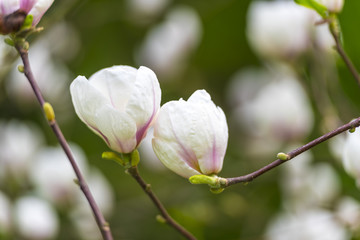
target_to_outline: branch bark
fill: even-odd
[[[256,178],[260,176],[274,168],[292,159],[302,153],[318,145],[323,142],[328,140],[335,136],[340,134],[346,131],[360,126],[360,117],[355,119],[349,123],[342,126],[316,139],[292,151],[287,153],[288,157],[287,160],[278,159],[267,165],[249,174],[237,177],[231,178],[226,178],[227,181],[224,187],[227,187],[239,183],[250,182]]]
[[[85,196],[90,206],[93,213],[98,226],[101,232],[102,236],[104,240],[113,240],[110,227],[106,221],[97,205],[95,200],[77,164],[69,146],[60,128],[55,119],[49,122],[49,124],[65,153],[76,175],[80,188]],[[28,55],[28,51],[21,46],[21,44],[16,44],[15,46],[21,58],[24,65],[24,73],[28,80],[34,92],[39,103],[43,108],[45,101],[37,84],[33,75],[30,65]]]

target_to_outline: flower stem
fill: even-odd
[[[249,174],[237,177],[231,178],[226,178],[227,182],[223,187],[227,187],[239,183],[250,182],[256,178],[276,167],[290,160],[304,152],[318,145],[323,142],[328,140],[335,136],[336,136],[348,130],[351,130],[355,128],[360,126],[360,117],[355,119],[349,123],[342,126],[304,145],[288,153],[287,154],[287,160],[278,159],[267,165]]]
[[[150,184],[147,184],[139,174],[137,166],[134,166],[128,169],[128,173],[136,180],[146,194],[147,194],[154,204],[156,206],[167,223],[175,229],[187,239],[192,240],[196,240],[196,238],[182,226],[178,223],[169,215],[167,211],[163,205],[151,189]]]
[[[76,175],[80,188],[84,194],[91,208],[98,226],[100,230],[104,240],[111,240],[113,239],[109,225],[105,220],[100,210],[97,205],[93,196],[74,158],[70,148],[60,128],[55,119],[50,120],[52,121],[48,121],[50,126],[54,133],[57,139],[64,151]],[[21,44],[15,44],[15,47],[19,53],[21,58],[24,65],[24,73],[28,80],[34,92],[39,103],[43,107],[45,103],[44,99],[32,73],[29,61],[28,55],[28,51],[23,48]]]
[[[336,18],[335,19],[331,19],[333,20],[329,22],[329,28],[332,35],[335,41],[336,45],[336,49],[339,54],[342,58],[348,68],[359,86],[360,88],[360,76],[356,68],[349,57],[348,56],[343,47],[341,43],[341,38],[340,27],[338,22]]]

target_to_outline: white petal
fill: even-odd
[[[19,9],[20,5],[20,4],[19,0],[0,0],[0,15],[7,15],[12,13]]]
[[[109,101],[113,107],[123,112],[133,92],[134,87],[134,83],[136,79],[137,69],[129,66],[114,66],[109,68],[105,68],[99,71],[92,75],[89,79],[90,84],[103,94]]]
[[[96,113],[102,106],[110,103],[99,91],[92,86],[86,78],[82,76],[78,76],[72,83],[70,87],[71,97],[72,95],[72,101],[76,112],[80,119],[91,129],[100,136],[100,133],[96,130],[97,128],[95,118],[96,120]]]
[[[133,118],[137,125],[138,131],[137,136],[138,134],[137,141],[139,142],[144,137],[147,130],[150,126],[158,111],[159,111],[161,98],[161,91],[159,83],[157,77],[153,71],[146,67],[140,67],[137,73],[135,85],[132,94],[126,107],[126,112]]]
[[[105,105],[98,110],[96,114],[96,125],[101,133],[107,137],[109,147],[114,150],[123,153],[127,153],[132,152],[135,148],[137,144],[136,139],[136,127],[135,123],[130,116],[125,113],[120,112],[109,106]]]
[[[170,142],[176,149],[177,153],[180,157],[171,159],[160,159],[167,154],[157,155],[162,162],[168,162],[168,165],[174,164],[176,166],[180,164],[184,164],[203,174],[207,174],[218,173],[221,169],[227,145],[228,131],[225,115],[221,109],[216,107],[206,92],[207,91],[197,91],[189,98],[188,103],[182,100],[167,102],[161,109],[154,130],[155,141],[158,138],[165,141],[161,142],[164,146],[159,145],[158,148],[168,149]],[[176,161],[181,161],[186,163],[179,163]]]
[[[34,17],[33,21],[33,25],[35,25],[39,22],[41,18],[48,9],[52,4],[54,0],[37,0],[37,1],[33,7],[28,14],[33,16]]]
[[[186,161],[183,159],[179,153],[181,150],[179,146],[176,142],[164,140],[164,139],[157,138],[155,137],[152,141],[152,143],[154,151],[158,157],[165,166],[179,175],[184,177],[187,178],[192,177],[190,176],[201,174],[201,173],[197,171],[188,165]]]

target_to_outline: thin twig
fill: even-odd
[[[111,240],[113,239],[109,225],[105,220],[100,210],[97,205],[93,196],[90,191],[88,186],[74,158],[70,148],[67,142],[62,133],[62,132],[55,119],[51,121],[50,120],[49,124],[57,138],[65,153],[69,160],[76,175],[80,188],[84,194],[91,208],[98,226],[100,230],[104,240]],[[28,55],[28,51],[22,48],[20,44],[16,44],[15,46],[20,55],[24,65],[24,73],[28,80],[35,94],[37,99],[41,106],[44,106],[45,101],[38,86],[32,73],[29,61]]]
[[[186,238],[190,240],[197,240],[194,236],[178,223],[169,215],[167,211],[163,205],[157,197],[152,191],[150,185],[145,182],[139,174],[137,167],[136,166],[128,169],[128,171],[133,178],[135,179],[144,191],[149,197],[160,212],[165,221],[174,228],[181,234]]]
[[[239,183],[245,182],[249,182],[260,176],[265,173],[287,161],[292,159],[300,154],[304,152],[337,135],[346,131],[360,126],[360,117],[340,127],[304,145],[292,151],[287,154],[288,156],[287,160],[282,160],[278,159],[258,170],[246,175],[232,178],[226,178],[227,182],[224,187],[226,187]]]
[[[336,49],[339,54],[342,58],[348,68],[359,86],[360,88],[360,76],[356,68],[346,53],[341,43],[340,35],[339,31],[337,31],[336,26],[334,22],[330,22],[329,24],[329,28],[332,35],[335,41],[336,45]],[[337,20],[332,20],[335,21]]]

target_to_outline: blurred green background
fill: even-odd
[[[254,154],[247,149],[248,136],[230,119],[232,107],[228,100],[228,90],[231,79],[237,71],[253,67],[263,67],[263,62],[250,47],[246,34],[248,8],[252,1],[248,0],[169,0],[155,13],[142,13],[130,8],[130,1],[116,0],[56,0],[39,24],[45,27],[44,32],[30,39],[31,45],[35,44],[57,24],[62,21],[72,28],[72,34],[53,38],[49,48],[55,48],[68,38],[71,40],[65,51],[61,52],[60,57],[54,55],[55,61],[61,62],[68,70],[66,89],[77,75],[89,77],[99,69],[115,65],[130,65],[138,68],[137,53],[153,27],[165,21],[167,14],[173,9],[183,5],[192,9],[198,14],[201,26],[201,32],[198,42],[185,58],[183,68],[175,74],[157,74],[159,79],[162,91],[162,103],[181,98],[187,99],[196,89],[206,89],[211,95],[214,102],[224,110],[229,122],[229,142],[221,177],[234,177],[249,173],[274,160],[277,152],[297,147],[330,130],[324,127],[325,117],[317,108],[313,96],[313,86],[321,86],[315,79],[301,80],[311,100],[314,114],[314,126],[309,134],[292,145],[285,141],[280,148],[265,156]],[[264,239],[265,228],[273,218],[283,207],[283,194],[280,186],[284,166],[279,167],[246,185],[240,184],[230,187],[218,195],[212,194],[206,186],[191,185],[187,180],[174,174],[168,170],[146,164],[147,156],[142,154],[139,169],[144,178],[148,182],[174,218],[200,239],[238,239],[251,240]],[[115,194],[114,206],[111,214],[107,217],[114,235],[114,239],[182,239],[176,231],[164,224],[159,223],[154,219],[158,212],[142,190],[130,176],[124,173],[124,169],[112,162],[101,159],[101,153],[108,150],[106,144],[83,124],[75,114],[70,101],[68,92],[60,97],[69,108],[54,103],[59,123],[67,140],[77,144],[84,150],[91,165],[99,169],[110,183]],[[2,68],[0,76],[0,116],[2,121],[14,119],[36,123],[43,131],[47,145],[55,146],[57,142],[44,119],[37,104],[29,104],[24,107],[23,103],[16,102],[7,89],[11,69],[16,66]],[[358,116],[360,108],[359,88],[339,57],[337,61],[338,78],[336,83],[332,83],[332,90],[328,91],[318,87],[315,92],[327,91],[335,108],[339,111],[339,119],[345,123]],[[344,47],[356,66],[360,66],[360,21],[358,15],[360,8],[360,1],[347,0],[343,11],[339,16],[343,33]],[[360,194],[353,178],[346,174],[340,162],[335,160],[326,143],[313,149],[314,162],[328,162],[335,168],[341,187],[338,198],[347,195],[359,200]],[[57,239],[75,239],[79,238],[65,215],[61,215],[61,227]],[[7,64],[16,62],[16,54],[10,53],[6,59]],[[332,204],[325,207],[331,209],[335,208],[335,199]]]

